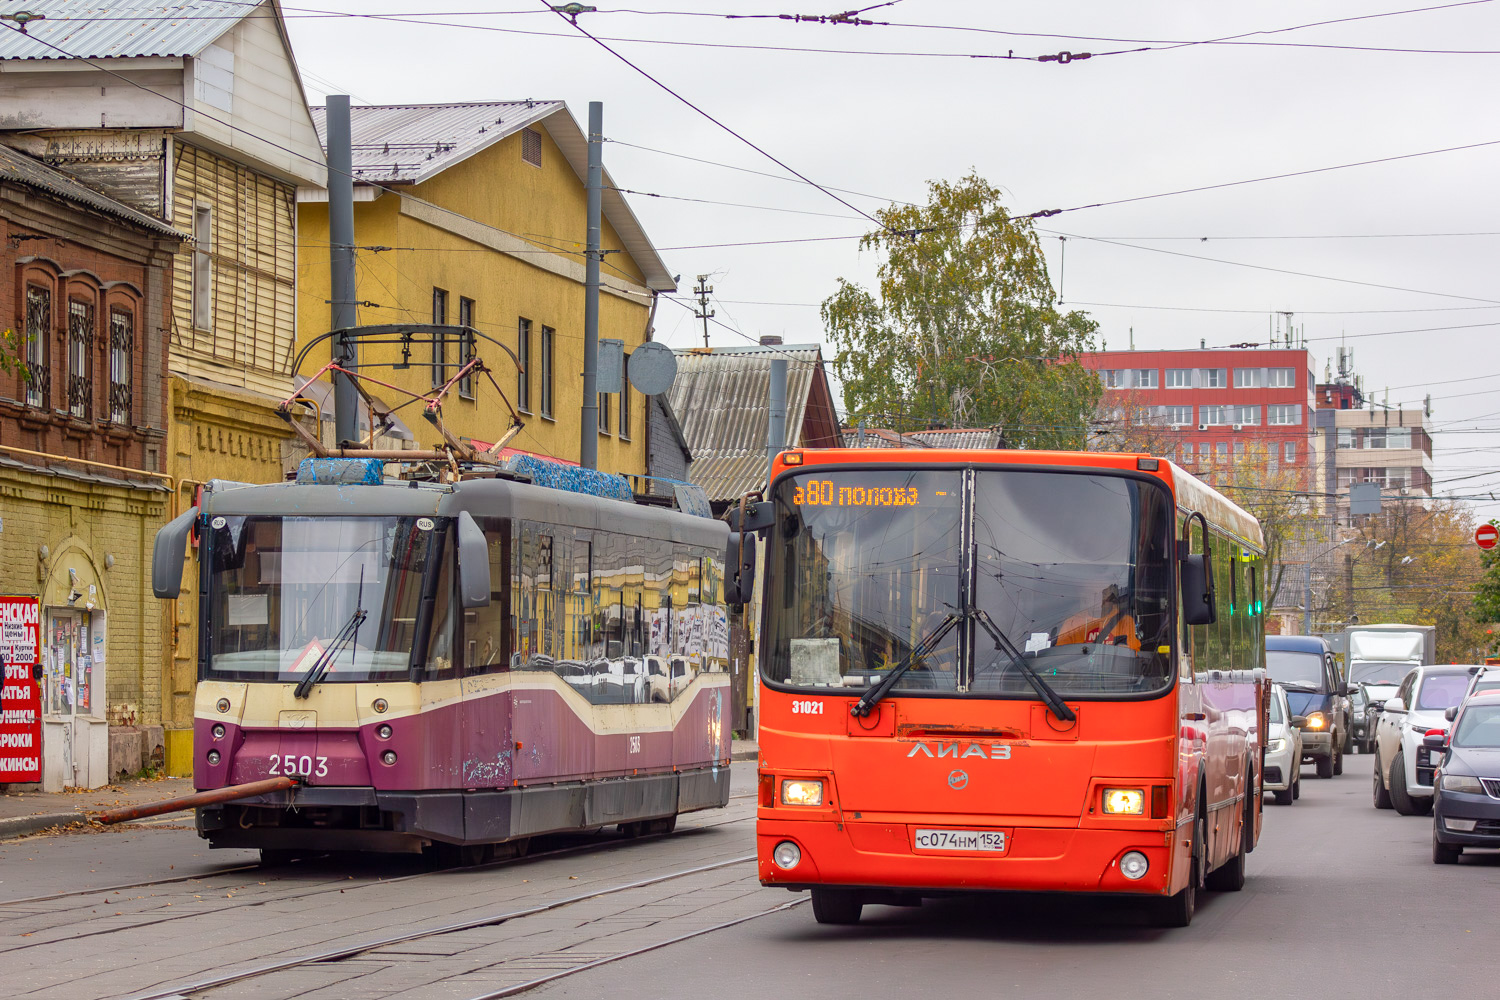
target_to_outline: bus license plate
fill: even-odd
[[[950,851],[972,851],[1003,852],[1005,848],[1005,833],[1000,831],[942,829],[918,829],[915,833],[915,846],[917,850]]]

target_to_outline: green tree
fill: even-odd
[[[1029,220],[1012,220],[1001,203],[999,190],[973,173],[957,182],[931,181],[926,205],[893,205],[876,213],[884,229],[866,234],[860,247],[882,253],[876,294],[843,278],[821,308],[822,322],[837,353],[832,361],[852,420],[863,417],[904,430],[934,425],[1001,428],[1012,447],[1083,449],[1091,415],[1102,391],[1098,376],[1077,362],[1078,353],[1092,349],[1097,323],[1081,312],[1059,313],[1039,242]]]
[[[1482,570],[1476,581],[1476,592],[1473,604],[1473,616],[1476,622],[1487,625],[1500,621],[1500,547],[1479,551],[1479,559]],[[1486,644],[1492,653],[1494,649],[1494,638],[1487,633]],[[1500,519],[1492,519],[1487,523],[1500,527]]]
[[[18,339],[12,330],[8,329],[0,330],[0,374],[20,374],[24,377],[30,374],[20,354]]]

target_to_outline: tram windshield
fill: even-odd
[[[256,517],[214,517],[207,537],[211,562],[209,675],[217,679],[295,682],[302,680],[332,647],[320,670],[322,683],[408,679],[415,654],[427,678],[452,674],[452,589],[447,519],[419,517]],[[426,634],[432,641],[417,643]]]
[[[892,690],[980,697],[1035,698],[1031,672],[1064,697],[1123,697],[1161,693],[1171,684],[1171,495],[1163,488],[1122,476],[1004,470],[820,470],[782,480],[774,497],[778,514],[767,568],[769,639],[764,669],[769,680],[798,687],[862,689],[913,659]]]

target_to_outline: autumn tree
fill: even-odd
[[[936,425],[1002,428],[1009,445],[1018,447],[1083,449],[1089,420],[1102,389],[1096,375],[1077,362],[1078,353],[1092,349],[1096,323],[1081,312],[1059,312],[1039,243],[1030,221],[1011,219],[995,187],[972,173],[955,183],[931,181],[925,205],[892,205],[876,213],[883,228],[864,236],[860,247],[882,255],[875,292],[842,278],[820,309],[851,419],[867,418],[903,429]]]
[[[1295,591],[1300,585],[1302,562],[1298,559],[1322,540],[1326,518],[1321,517],[1311,492],[1312,471],[1309,466],[1281,462],[1279,443],[1250,440],[1242,450],[1237,449],[1231,461],[1215,464],[1204,476],[1230,499],[1256,517],[1261,525],[1266,553],[1263,564],[1265,609],[1275,608],[1284,590]]]
[[[11,329],[0,330],[0,374],[20,374],[24,377],[28,375],[29,371],[20,353],[19,339]]]

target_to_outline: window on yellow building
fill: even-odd
[[[517,387],[517,406],[520,411],[531,413],[531,396],[530,392],[531,380],[530,372],[531,360],[531,320],[524,318],[519,318],[518,325],[517,358],[519,363]]]
[[[440,335],[434,335],[432,344],[431,385],[441,386],[447,379],[446,343]],[[436,325],[446,325],[448,292],[444,289],[433,288],[432,323]]]
[[[474,312],[475,304],[472,299],[461,297],[459,304],[459,325],[472,329],[475,321]],[[474,358],[475,345],[471,335],[465,334],[460,344],[459,365],[465,365]],[[475,398],[475,381],[472,373],[468,373],[459,381],[459,392],[461,396],[471,399]]]
[[[192,290],[191,294],[192,322],[195,329],[213,330],[212,287],[212,206],[199,205],[194,208],[193,225]]]
[[[631,436],[630,407],[630,386],[628,378],[629,355],[625,354],[621,384],[621,391],[618,395],[619,403],[618,428],[618,435],[623,440],[629,440]]]
[[[611,425],[610,411],[612,402],[610,393],[597,393],[597,401],[598,429],[601,434],[609,434]]]
[[[554,417],[554,350],[555,330],[544,325],[541,329],[540,350],[540,412],[545,417],[550,418]]]
[[[542,166],[542,143],[540,133],[530,128],[524,128],[522,132],[522,158],[524,162],[538,167]]]

